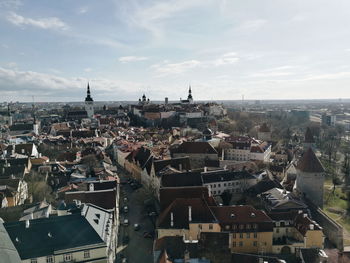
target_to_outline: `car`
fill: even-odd
[[[123,221],[123,225],[126,226],[130,225],[129,224],[129,220],[128,219],[124,219]]]
[[[149,212],[148,216],[151,217],[157,216],[157,213],[154,211],[150,211],[152,212]]]
[[[124,206],[123,208],[123,212],[126,213],[129,211],[128,208],[128,206]]]
[[[127,263],[127,258],[123,258],[121,262],[123,263]]]
[[[134,230],[137,231],[141,229],[139,228],[141,228],[139,224],[135,223],[134,226]]]
[[[126,198],[125,196],[123,199],[124,202],[127,202],[128,200],[127,196]]]

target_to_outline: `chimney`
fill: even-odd
[[[305,212],[303,215],[303,218],[306,218],[307,216],[307,214]]]
[[[179,171],[182,171],[182,164],[180,162],[179,167]]]
[[[189,218],[189,222],[192,222],[192,208],[190,205],[188,208]]]
[[[91,183],[89,185],[89,191],[93,192],[94,190],[94,185],[95,184]]]
[[[34,217],[33,213],[30,213],[30,219],[34,219]]]
[[[25,222],[25,228],[29,228],[30,226],[30,220],[27,219]]]
[[[25,149],[23,147],[21,150],[22,155],[23,154],[25,153]]]
[[[309,226],[310,230],[314,230],[314,224],[310,224]]]
[[[174,216],[172,211],[171,213],[171,221],[170,224],[172,228],[174,225]]]
[[[207,167],[205,165],[204,170],[204,172],[207,172]]]

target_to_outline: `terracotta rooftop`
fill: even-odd
[[[298,162],[296,168],[301,171],[303,172],[314,173],[322,173],[325,171],[321,163],[311,148],[309,148],[302,156]]]

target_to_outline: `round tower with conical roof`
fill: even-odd
[[[303,197],[306,197],[310,201],[319,207],[323,208],[323,199],[324,187],[325,171],[321,163],[315,154],[311,147],[307,149],[299,160],[296,166],[297,175],[295,187],[297,192]]]

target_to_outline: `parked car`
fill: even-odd
[[[130,225],[129,224],[129,220],[128,219],[124,219],[123,221],[123,225],[126,226]]]
[[[141,229],[139,228],[141,228],[139,224],[135,223],[137,224],[134,224],[134,230],[137,231]]]
[[[128,206],[124,206],[123,208],[123,212],[126,213],[129,211],[128,208]]]
[[[157,216],[157,213],[154,211],[150,211],[152,212],[149,212],[148,216],[152,217]]]

